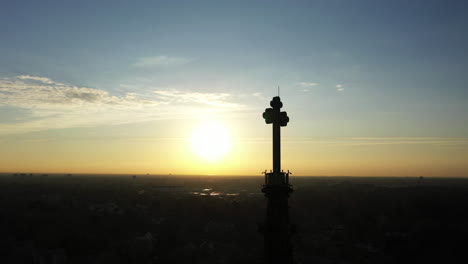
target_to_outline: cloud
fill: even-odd
[[[356,138],[341,138],[337,140],[342,141],[336,144],[342,146],[362,146],[385,145],[431,145],[436,147],[447,146],[468,146],[468,138],[460,138],[438,137],[358,137]]]
[[[304,87],[318,86],[319,85],[318,83],[306,82],[302,82],[300,83],[297,84]]]
[[[162,100],[168,102],[183,103],[181,104],[188,103],[194,103],[210,105],[219,107],[228,108],[237,108],[242,107],[242,105],[231,103],[227,101],[231,94],[225,93],[207,93],[191,92],[187,92],[175,90],[158,90],[153,92]]]
[[[22,141],[27,142],[47,142],[52,141],[55,139],[47,138],[42,138],[38,139],[25,139]]]
[[[136,62],[132,65],[135,67],[170,67],[175,66],[184,65],[193,61],[192,59],[183,57],[160,56],[150,56],[148,57],[142,57],[138,58]]]
[[[92,88],[72,86],[74,85],[55,82],[48,78],[24,75],[11,78],[0,78],[0,96],[1,100],[0,105],[5,105],[14,106],[22,108],[47,109],[55,108],[68,109],[72,109],[78,106],[90,108],[101,107],[105,105],[110,105],[118,107],[135,107],[146,103],[153,104],[158,103],[153,101],[141,100],[136,98],[130,99],[127,97],[119,97],[110,95],[107,91]]]
[[[186,118],[209,109],[210,112],[231,111],[240,110],[244,106],[230,101],[232,95],[225,93],[207,93],[171,90],[172,91],[155,91],[149,94],[127,93],[120,95],[113,95],[104,90],[85,87],[80,87],[70,84],[60,83],[45,77],[23,75],[9,78],[0,78],[0,107],[7,107],[11,109],[17,109],[21,116],[13,121],[0,118],[0,134],[10,134],[44,130],[77,127],[85,127],[131,123],[160,119],[175,118]]]
[[[344,91],[344,88],[342,84],[338,84],[334,87],[338,88],[335,90],[340,91]]]
[[[263,100],[267,100],[267,98],[263,96],[263,94],[259,92],[254,92],[256,93],[252,93],[252,97],[253,96],[256,98]]]
[[[51,83],[58,84],[57,82],[53,82],[51,79],[44,77],[33,76],[27,75],[20,75],[22,76],[17,76],[18,79],[27,80],[33,80],[38,81],[44,83],[53,84]]]
[[[337,138],[307,137],[303,138],[299,137],[282,137],[282,142],[286,144],[315,144],[326,145],[330,147],[344,147],[367,146],[371,147],[385,145],[385,146],[396,145],[420,145],[431,146],[437,148],[455,147],[460,148],[468,148],[468,138],[459,138],[437,137],[394,137],[390,138],[386,137],[345,137]],[[269,138],[246,138],[241,141],[248,141],[254,143],[269,143]]]

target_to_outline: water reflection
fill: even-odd
[[[190,192],[190,194],[198,196],[237,196],[240,194],[238,193],[228,193],[212,191],[212,189],[210,189],[206,188],[208,189],[204,189],[200,192],[198,191]]]

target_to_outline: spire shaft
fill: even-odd
[[[264,236],[264,264],[293,264],[292,249],[290,238],[293,232],[294,226],[289,223],[289,212],[288,199],[292,189],[289,183],[289,173],[284,173],[281,169],[281,127],[286,126],[289,121],[286,112],[281,112],[282,103],[278,95],[269,104],[273,107],[266,109],[263,115],[267,124],[273,124],[273,172],[267,173],[265,170],[265,183],[263,186],[262,191],[268,199],[265,223],[259,225],[259,230]]]

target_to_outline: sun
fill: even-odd
[[[213,161],[221,159],[229,150],[231,146],[230,136],[226,128],[222,125],[218,123],[205,123],[200,125],[194,129],[191,139],[191,143],[193,152],[203,159],[209,161]]]

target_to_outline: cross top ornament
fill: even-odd
[[[280,111],[283,105],[281,101],[279,96],[275,96],[277,97],[273,97],[272,101],[270,101],[270,106],[273,108],[266,108],[264,114],[263,112],[263,117],[265,120],[266,124],[278,123],[282,127],[286,126],[289,121],[289,117],[288,117],[286,112],[284,111]]]

